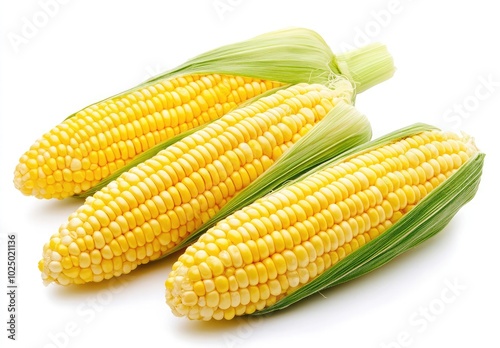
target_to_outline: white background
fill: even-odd
[[[428,0],[324,1],[205,0],[201,1],[66,1],[43,23],[43,4],[50,0],[1,1],[0,82],[0,228],[1,236],[0,279],[0,345],[10,347],[253,347],[322,346],[333,347],[436,347],[450,346],[499,347],[500,341],[498,332],[500,305],[498,274],[500,240],[498,218],[498,167],[499,160],[500,60],[498,12],[491,1],[432,1]],[[37,266],[43,245],[82,201],[43,201],[21,195],[12,185],[13,171],[19,157],[40,135],[78,109],[135,85],[151,75],[175,66],[195,55],[218,46],[289,26],[304,26],[318,31],[336,52],[371,41],[380,41],[388,45],[398,70],[392,79],[358,96],[357,107],[370,118],[375,137],[415,122],[426,122],[448,130],[463,130],[475,137],[478,145],[487,155],[483,180],[476,198],[462,209],[443,232],[380,269],[350,283],[325,291],[274,315],[262,319],[244,318],[228,322],[193,322],[173,316],[164,301],[164,282],[176,255],[143,267],[113,283],[107,282],[79,287],[43,286]],[[18,233],[18,330],[16,343],[6,339],[7,314],[5,237],[7,233]],[[39,29],[26,41],[14,46],[9,38],[21,34],[26,22],[38,21]],[[456,106],[466,109],[467,117],[451,114]],[[219,14],[214,6],[227,3],[227,11]],[[418,311],[429,307],[431,315],[427,320]]]

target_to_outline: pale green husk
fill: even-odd
[[[258,315],[264,314],[285,308],[296,302],[322,290],[351,280],[374,270],[441,231],[461,208],[474,197],[479,185],[485,156],[483,153],[477,153],[398,221],[381,235],[368,243],[351,254],[310,282],[278,301],[273,305],[253,314]],[[425,130],[435,129],[433,127],[419,124],[411,126],[355,148],[322,166],[329,165],[346,159],[353,155]]]
[[[142,85],[148,84],[165,78],[188,74],[201,73],[216,73],[245,76],[293,84],[305,82],[327,84],[333,77],[342,75],[350,79],[351,83],[356,86],[358,93],[391,77],[395,70],[392,58],[383,44],[375,43],[335,56],[323,38],[315,31],[304,28],[290,28],[267,33],[248,40],[224,46],[202,54],[171,70],[151,78]]]
[[[315,31],[304,28],[291,28],[266,33],[247,40],[223,46],[199,55],[172,69],[161,73],[149,79],[138,85],[103,100],[111,99],[155,83],[160,80],[191,74],[225,74],[250,77],[280,82],[287,84],[306,83],[318,83],[325,84],[339,76],[343,76],[349,80],[359,93],[392,77],[395,71],[393,59],[385,45],[378,43],[373,43],[336,56],[321,36]]]
[[[275,163],[253,182],[225,204],[214,216],[168,253],[170,253],[183,248],[195,241],[201,234],[232,213],[274,190],[278,187],[325,161],[351,148],[370,140],[372,132],[368,119],[352,106],[339,99],[335,107],[303,137],[280,157]]]

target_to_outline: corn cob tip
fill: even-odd
[[[38,268],[41,273],[42,280],[44,285],[47,286],[52,283],[57,282],[57,277],[55,274],[59,269],[61,265],[59,261],[62,259],[61,255],[56,251],[50,251],[52,252],[45,253],[42,259],[38,263]],[[49,246],[45,244],[44,249],[48,250]]]
[[[42,273],[42,277],[43,285],[46,286],[50,285],[53,281],[53,279],[44,271],[47,269],[46,264],[44,260],[40,260],[38,263],[38,268],[41,273]]]
[[[182,292],[182,285],[185,281],[188,269],[184,266],[180,266],[178,269],[177,276],[179,277],[177,282],[173,281],[169,279],[165,282],[165,286],[167,290],[165,292],[165,296],[167,305],[170,306],[173,315],[180,317],[186,316],[187,313],[185,311],[181,311],[181,308],[186,308],[182,306],[182,302],[186,303],[191,303],[195,304],[198,300],[195,296],[191,295],[192,299],[190,300],[186,298],[183,300],[181,300]]]

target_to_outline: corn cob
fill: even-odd
[[[326,83],[334,75],[344,75],[350,78],[360,92],[390,77],[394,69],[391,59],[382,45],[373,45],[335,57],[320,35],[305,29],[292,29],[265,34],[250,40],[222,47],[199,56],[172,70],[155,77],[132,89],[90,106],[74,114],[42,136],[21,157],[14,173],[14,184],[24,195],[32,195],[38,198],[63,198],[76,195],[90,195],[136,164],[138,157],[141,162],[186,135],[188,131],[219,118],[237,106],[272,89],[293,83],[308,82]]]
[[[482,160],[470,138],[435,130],[426,130],[394,141],[352,153],[343,160],[330,162],[304,177],[230,215],[205,233],[179,257],[166,281],[166,300],[175,315],[199,320],[228,319],[246,314],[263,313],[282,308],[323,288],[351,279],[379,266],[395,255],[396,247],[391,248],[391,243],[396,241],[395,233],[401,233],[398,243],[408,243],[407,248],[419,243],[443,227],[460,206],[470,199],[477,188]],[[439,211],[456,210],[443,216],[420,204],[428,204],[440,201]],[[465,169],[474,169],[475,177],[465,176]],[[369,268],[364,268],[364,262],[371,263]],[[440,187],[451,184],[453,189]],[[385,260],[381,255],[387,253]]]
[[[298,84],[264,97],[245,107],[233,111],[171,146],[125,173],[92,196],[74,213],[44,247],[43,258],[39,264],[44,281],[62,284],[96,282],[130,272],[138,266],[166,255],[211,217],[233,197],[263,173],[289,148],[298,141],[329,113],[336,104],[352,98],[352,89],[342,88],[332,89],[320,84]],[[364,121],[363,136],[357,141],[366,141],[371,133],[365,131],[368,122]],[[346,139],[357,131],[350,131]]]
[[[21,158],[15,172],[15,185],[22,193],[40,198],[64,198],[88,190],[117,170],[123,167],[135,157],[158,144],[196,127],[217,119],[254,95],[257,95],[282,85],[276,82],[223,75],[212,74],[210,75],[190,75],[164,80],[154,84],[91,106],[77,113],[42,136]]]

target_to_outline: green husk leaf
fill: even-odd
[[[273,305],[253,314],[260,315],[283,309],[307,297],[324,289],[329,288],[356,278],[374,270],[438,233],[446,226],[459,210],[475,196],[480,182],[485,155],[481,153],[477,153],[405,215],[400,220],[378,237],[371,241],[348,256],[309,283],[278,301]],[[395,140],[403,137],[396,133],[389,137],[384,137],[386,141]],[[371,142],[362,147],[370,148]],[[381,142],[377,140],[371,143]]]
[[[223,219],[235,211],[249,204],[259,198],[269,193],[286,182],[298,176],[330,158],[334,157],[350,148],[369,141],[371,137],[371,128],[368,119],[353,107],[340,99],[336,106],[314,127],[302,138],[287,151],[267,170],[246,188],[241,191],[221,208],[216,214],[175,248],[171,252],[178,250],[192,243],[203,233],[210,228],[217,222]]]
[[[372,86],[381,82],[391,77],[395,70],[392,58],[383,44],[376,43],[342,54],[336,57],[322,37],[317,32],[304,28],[290,28],[267,33],[248,40],[220,47],[202,54],[169,71],[158,75],[143,83],[148,84],[167,77],[196,73],[215,73],[246,76],[293,84],[305,82],[326,84],[332,79],[332,75],[337,76],[343,75],[349,78],[351,83],[357,87],[359,91],[366,90],[365,84]]]

